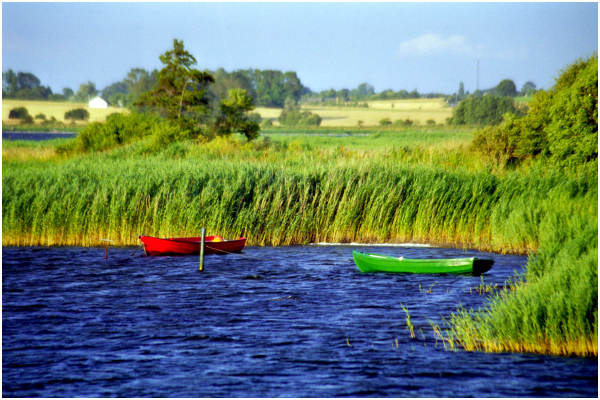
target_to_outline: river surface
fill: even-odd
[[[111,248],[106,261],[103,248],[2,248],[3,397],[546,397],[598,397],[598,358],[574,358],[519,354],[489,354],[447,350],[434,337],[430,322],[441,323],[460,305],[477,308],[485,304],[489,299],[474,292],[481,283],[481,277],[441,275],[361,274],[352,262],[352,249],[417,258],[462,257],[476,255],[495,258],[495,265],[483,278],[486,284],[503,283],[526,265],[526,257],[441,248],[368,246],[296,246],[288,247],[247,247],[242,255],[206,256],[204,273],[198,271],[198,257],[146,257],[138,248]],[[411,339],[403,306],[408,310],[416,337]]]

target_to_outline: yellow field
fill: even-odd
[[[49,121],[53,116],[58,121],[64,121],[64,114],[68,111],[79,108],[82,108],[88,111],[90,115],[88,122],[104,121],[107,116],[116,112],[128,112],[125,108],[110,107],[103,109],[90,109],[87,103],[59,102],[49,101],[19,100],[11,99],[2,99],[2,122],[7,125],[18,124],[19,120],[8,120],[10,110],[19,107],[25,107],[33,118],[39,114],[44,114]]]
[[[392,121],[410,119],[415,124],[425,125],[429,119],[439,124],[445,123],[447,118],[451,116],[452,110],[441,97],[434,99],[417,99],[374,101],[368,102],[369,108],[357,107],[348,107],[317,105],[303,105],[302,109],[316,113],[322,117],[321,127],[356,127],[361,120],[363,126],[378,126],[381,119],[388,118]],[[18,120],[9,120],[8,116],[11,109],[18,107],[26,107],[32,118],[41,113],[45,115],[48,120],[54,117],[58,121],[64,121],[65,112],[78,108],[86,109],[90,114],[88,122],[103,121],[109,114],[117,112],[128,112],[127,109],[112,107],[105,109],[90,109],[86,103],[59,102],[5,99],[2,103],[2,120],[5,125],[19,124]],[[278,125],[277,119],[281,112],[280,108],[257,107],[254,111],[259,113],[262,118],[268,118],[273,120],[275,125]]]
[[[369,108],[357,107],[344,107],[321,105],[304,105],[300,108],[317,114],[322,117],[321,126],[330,127],[339,126],[344,127],[351,126],[356,127],[361,120],[363,126],[378,126],[381,119],[388,118],[392,121],[410,119],[416,124],[425,125],[429,119],[439,124],[445,123],[447,118],[452,115],[452,110],[442,98],[429,99],[385,100],[368,102]],[[281,109],[275,108],[257,107],[254,111],[259,113],[262,118],[268,118],[276,120],[279,116]]]

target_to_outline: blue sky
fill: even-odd
[[[462,80],[467,91],[475,90],[477,82],[476,66],[479,59],[479,89],[489,88],[506,78],[514,80],[518,88],[531,79],[538,87],[549,88],[562,69],[577,59],[591,56],[598,49],[598,6],[596,2],[578,3],[2,3],[2,70],[32,72],[59,94],[65,86],[77,90],[81,83],[92,81],[99,90],[123,78],[131,68],[140,67],[149,70],[161,67],[158,55],[171,48],[174,37],[183,40],[186,48],[197,58],[199,69],[215,69],[222,67],[229,71],[250,68],[296,71],[304,85],[315,91],[331,88],[354,88],[366,81],[378,91],[386,89],[454,93]]]

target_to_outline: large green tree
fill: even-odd
[[[512,80],[508,79],[503,79],[492,91],[493,93],[499,96],[510,97],[515,97],[517,94],[517,89],[515,84]]]
[[[143,94],[136,104],[143,107],[148,107],[158,112],[188,132],[191,137],[206,132],[206,124],[209,113],[207,91],[207,86],[215,80],[210,73],[193,68],[197,62],[194,56],[185,50],[183,41],[173,40],[173,49],[167,51],[161,55],[160,59],[164,66],[158,73],[158,80],[156,86],[151,90]]]

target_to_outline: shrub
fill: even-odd
[[[41,113],[35,116],[35,119],[40,119],[38,120],[46,121],[46,117],[45,114]]]
[[[412,126],[414,123],[415,122],[411,120],[407,118],[408,119],[402,120],[398,120],[394,121],[394,125],[396,126],[407,127]]]
[[[322,123],[322,118],[318,114],[307,111],[301,111],[297,106],[289,105],[284,108],[280,115],[278,119],[281,125],[286,126],[318,126]]]
[[[22,120],[26,119],[31,118],[31,117],[28,111],[25,107],[19,107],[17,108],[11,109],[9,112],[9,119],[18,119]]]
[[[82,108],[78,108],[66,112],[64,116],[65,120],[70,119],[74,121],[77,120],[86,120],[90,117],[88,111]]]
[[[274,126],[273,125],[273,123],[271,119],[267,118],[268,119],[263,119],[260,123],[260,127],[262,128],[266,128]]]
[[[436,124],[435,120],[431,119],[428,119],[426,122],[427,125],[431,126]]]
[[[381,119],[379,122],[380,126],[388,126],[392,124],[392,121],[390,120],[391,119],[386,117],[386,118]]]
[[[160,117],[135,113],[127,114],[115,113],[108,116],[105,123],[94,122],[82,130],[77,136],[75,142],[75,147],[82,152],[103,150],[134,141],[150,135],[162,135],[155,141],[162,144],[168,142],[169,138],[176,135],[171,130],[167,130],[163,124],[168,125],[166,122],[160,122]],[[164,127],[164,135],[162,129]]]
[[[492,155],[495,161],[501,163],[511,160],[521,161],[528,158],[547,157],[556,164],[572,167],[590,163],[596,165],[598,152],[598,60],[596,55],[585,61],[579,61],[567,68],[561,75],[551,90],[537,92],[529,105],[529,112],[523,117],[511,115],[496,129],[485,128],[477,132],[473,144],[485,154]]]

